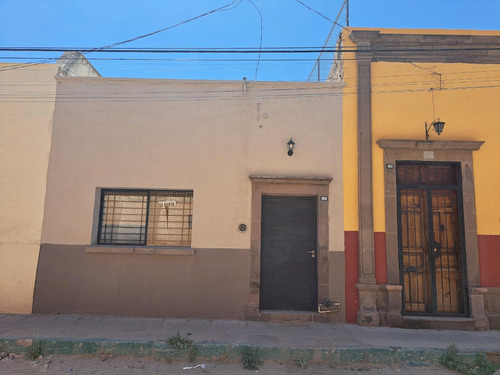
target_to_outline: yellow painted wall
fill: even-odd
[[[342,78],[345,83],[343,98],[343,172],[344,198],[344,206],[345,210],[344,219],[344,231],[358,231],[358,157],[357,134],[357,67],[355,59],[355,53],[349,52],[343,52],[343,76]],[[342,37],[343,48],[351,50],[355,48],[355,44],[350,41],[348,31],[344,31]]]
[[[490,64],[397,63],[375,62],[371,65],[372,71],[372,124],[374,227],[376,232],[385,232],[385,222],[383,167],[383,153],[376,143],[377,139],[425,139],[424,123],[439,118],[446,123],[444,131],[440,136],[431,131],[430,140],[461,140],[486,141],[479,152],[474,152],[474,165],[478,235],[500,235],[500,195],[498,191],[500,184],[500,83],[500,65]],[[354,53],[344,53],[344,79],[346,83],[343,102],[344,114],[344,205],[346,209],[344,220],[346,231],[358,229],[357,204],[357,148],[356,129],[357,125],[356,66]],[[499,31],[429,30],[387,30],[380,31],[386,33],[463,34],[499,35]],[[355,47],[346,34],[344,38],[344,48]]]
[[[372,116],[374,199],[375,231],[385,231],[383,168],[383,151],[374,143],[379,139],[387,138],[416,139],[425,140],[424,122],[429,123],[438,118],[446,122],[443,133],[439,136],[431,130],[430,140],[455,140],[486,141],[480,151],[474,153],[474,165],[478,234],[500,234],[500,195],[497,190],[500,185],[500,129],[497,122],[500,117],[500,66],[479,64],[444,64],[372,63],[372,101],[373,109]],[[438,75],[432,73],[441,73],[441,89]]]
[[[7,70],[12,64],[0,64],[0,83],[0,246],[0,313],[31,313],[33,292],[39,250],[46,185],[47,170],[51,139],[51,132],[56,84],[54,77],[57,71],[57,65],[39,65]]]

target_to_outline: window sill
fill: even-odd
[[[187,247],[150,247],[116,246],[110,246],[92,245],[85,247],[85,252],[88,253],[118,254],[132,254],[155,255],[170,255],[185,256],[194,255],[195,251],[193,248]]]

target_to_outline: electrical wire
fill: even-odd
[[[468,85],[472,83],[493,83],[500,82],[500,75],[490,76],[471,77],[467,78],[459,77],[455,79],[447,79],[447,83],[452,87],[458,85]],[[421,80],[417,81],[410,81],[388,82],[376,83],[376,77],[373,77],[372,89],[376,91],[382,88],[421,86],[427,86],[434,81],[425,81]],[[4,82],[1,87],[48,87],[53,85],[53,81],[46,81],[46,84],[39,84],[38,82],[35,84],[21,84]],[[79,82],[79,85],[91,86],[93,85],[98,86],[105,84],[108,86],[119,85],[122,83],[117,79],[116,83],[108,80],[104,83],[101,80],[97,81],[85,81]],[[0,96],[7,96],[23,94],[30,94],[30,91],[22,91],[16,90],[15,93],[0,93]],[[176,85],[179,87],[182,86],[191,87],[193,83],[189,81],[184,81]],[[219,89],[210,91],[214,93],[226,92],[236,92],[239,90],[225,91]],[[153,91],[152,94],[157,94],[161,93],[166,94],[174,92],[167,90],[163,90],[160,92]],[[137,85],[143,85],[145,84],[144,80],[137,80]],[[169,87],[176,86],[170,81],[165,81],[169,84],[164,87]],[[121,92],[107,92],[111,95],[121,95]],[[325,86],[318,86],[317,91],[325,90]],[[316,90],[315,86],[311,87],[309,86],[306,90]],[[228,86],[236,82],[234,81],[227,81]],[[196,86],[200,86],[201,83],[195,81]],[[209,84],[214,84],[210,81],[205,81]],[[206,91],[197,90],[198,93]]]
[[[88,53],[105,50],[121,45],[125,44],[151,36],[174,28],[193,21],[209,15],[220,11],[230,7],[236,3],[236,5],[230,9],[235,8],[241,4],[242,0],[233,0],[233,1],[225,5],[191,18],[170,26],[136,37],[119,42],[114,43],[109,45],[93,49],[87,52]]]
[[[326,49],[322,49],[307,47],[284,47],[282,48],[236,49],[235,48],[227,49],[178,49],[113,49],[101,50],[98,52],[141,53],[182,53],[191,54],[195,53],[204,54],[257,54],[259,57],[262,53],[271,54],[299,54],[320,53],[320,56],[325,53],[341,53],[343,54],[356,52],[356,49],[333,48]],[[406,46],[389,47],[385,46],[384,48],[373,48],[363,51],[368,53],[373,52],[390,52],[394,53],[401,52],[413,52],[413,53],[434,51],[434,53],[439,52],[453,52],[462,53],[466,51],[480,51],[484,52],[500,50],[500,47],[470,47],[470,46],[458,48],[443,47],[435,48],[417,48]],[[77,49],[50,47],[18,47],[14,48],[10,47],[1,47],[0,51],[17,51],[45,52],[64,51],[80,51],[85,49]],[[53,62],[58,59],[55,58],[31,63],[19,64],[13,64],[0,68],[0,72],[23,68],[24,69],[40,64]],[[316,62],[308,78],[309,81],[312,73],[316,70],[319,59]],[[407,62],[402,56],[399,60],[394,61]],[[258,67],[260,67],[260,60],[258,57]],[[98,50],[94,48],[94,53]]]
[[[242,0],[233,0],[232,2],[220,7],[183,21],[165,28],[133,38],[101,47],[94,48],[84,53],[102,52],[114,47],[132,42],[141,39],[148,37],[179,26],[209,15],[223,10],[227,8],[231,9],[235,8],[241,4]],[[16,69],[24,67],[17,65],[19,66],[14,66],[7,69],[0,69],[2,71]],[[44,64],[46,62],[40,61],[29,64],[34,65]],[[232,8],[228,8],[235,4]]]
[[[152,85],[149,90],[157,87],[157,91],[134,92],[132,96],[130,92],[118,91],[114,92],[110,91],[103,92],[91,91],[84,93],[70,93],[60,92],[56,94],[44,92],[35,93],[29,92],[4,93],[0,95],[0,102],[38,102],[30,99],[38,99],[39,103],[56,99],[62,102],[124,102],[187,101],[224,101],[241,100],[241,87],[230,89],[212,89],[204,90],[199,88],[200,85],[213,85],[213,83],[193,81],[180,83],[173,86],[182,87],[181,91],[170,89],[158,90],[157,85]],[[255,88],[252,100],[315,97],[348,96],[357,94],[356,90],[342,91],[337,86],[324,83],[319,86],[306,83],[304,87],[279,88]],[[474,89],[484,89],[499,88],[500,84],[471,85],[443,88],[439,92]],[[429,88],[386,90],[373,90],[372,95],[428,92]],[[103,86],[101,80],[88,83],[78,83],[79,86]],[[108,82],[104,87],[108,88],[114,85],[123,85],[123,82]],[[144,81],[135,83],[136,85],[144,85]],[[226,85],[233,85],[240,82],[230,82]],[[190,91],[189,86],[197,86]],[[133,84],[127,81],[127,85]],[[490,83],[493,81],[484,81]]]
[[[257,63],[254,78],[254,80],[256,80],[260,63],[262,47],[263,39],[263,18],[262,13],[252,0],[248,0],[255,8],[259,14],[260,20],[260,37],[259,50]]]
[[[159,68],[163,67],[163,63],[169,63],[164,67],[168,72],[179,71],[181,70],[185,72],[209,69],[231,70],[244,69],[245,62],[252,62],[256,59],[166,59],[158,58],[150,59],[146,58],[132,59],[124,57],[118,58],[99,58],[97,57],[90,60],[94,60],[99,61],[103,60],[106,64],[101,66],[100,71],[107,70],[116,70],[121,67],[145,72],[151,70],[152,63],[157,63]],[[281,59],[262,59],[262,61],[269,61],[265,71],[270,73],[276,70],[281,70],[296,71],[300,73],[300,64],[307,63],[311,59],[283,58]],[[479,74],[489,72],[498,72],[498,69],[485,69],[484,67],[472,69],[467,69],[463,68],[457,71],[450,71],[445,68],[447,67],[440,65],[439,70],[443,76],[462,74]],[[426,69],[422,69],[427,73],[417,73],[413,70],[402,71],[401,75],[391,73],[391,68],[384,71],[379,71],[378,75],[371,77],[375,80],[384,77],[419,77],[430,76]],[[112,64],[115,60],[126,63],[147,61],[149,65],[143,65],[139,64],[137,67],[131,67],[130,64],[121,65]],[[206,63],[213,60],[214,63],[223,62],[227,62],[230,64],[219,64],[214,67],[207,66]],[[273,62],[287,62],[287,61],[295,63],[293,65],[273,64]],[[171,62],[179,62],[183,65],[172,65]],[[204,63],[203,65],[188,65],[195,64],[199,61]],[[352,59],[342,59],[349,62]],[[408,64],[415,66],[411,62]],[[330,61],[325,58],[324,61]],[[286,80],[290,80],[288,76]]]
[[[183,63],[182,67],[169,65],[166,69],[170,72],[179,71],[187,71],[187,68],[197,71],[212,69],[215,67],[203,66],[189,66],[184,63],[189,62],[194,63],[198,61],[203,62],[207,61],[220,62],[239,62],[241,63],[255,61],[265,61],[272,62],[284,61],[295,62],[294,67],[285,67],[282,65],[266,65],[264,71],[270,74],[274,69],[294,71],[299,71],[296,68],[298,62],[316,61],[315,59],[309,58],[298,58],[294,57],[269,59],[227,58],[210,59],[204,58],[143,58],[137,59],[125,57],[113,58],[104,58],[95,57],[88,59],[91,61],[155,61],[178,61]],[[256,52],[264,50],[271,51],[289,51],[290,48],[294,49],[290,55],[295,56],[303,52],[304,50],[316,47],[263,47],[258,50],[252,49]],[[419,69],[433,73],[433,68],[436,67],[435,63],[431,66],[427,67],[419,65],[401,58],[399,61],[395,60],[394,62],[405,62]],[[237,66],[231,63],[231,65],[223,64],[215,68],[224,71],[240,69],[245,69],[244,65]],[[35,64],[8,64],[0,69],[1,70],[7,70],[13,67],[21,66],[27,68]],[[114,66],[109,64],[101,70],[117,70]],[[446,74],[459,74],[455,72],[444,72],[440,66],[439,70],[441,75]],[[148,71],[148,68],[144,69],[129,67],[127,68],[137,71]],[[472,47],[475,49],[500,49],[493,47]],[[345,62],[355,60],[355,58],[344,58],[340,59]],[[385,46],[387,50],[395,51],[395,46]],[[137,50],[139,55],[144,53],[143,49],[132,49],[133,52]],[[44,61],[54,61],[59,58],[50,58],[46,57]],[[355,51],[343,49],[343,55]],[[332,61],[332,58],[323,58],[319,61]],[[457,52],[467,50],[470,46],[459,50],[455,49]],[[408,46],[398,46],[399,50],[402,50]],[[418,76],[414,73],[410,73],[406,76]],[[329,69],[332,64],[323,64]],[[386,77],[390,77],[395,76],[394,74],[387,74]],[[287,76],[287,80],[293,81],[290,76]],[[220,49],[220,51],[226,52],[228,49]],[[398,74],[397,76],[405,76],[405,74]],[[243,47],[237,50],[245,50]],[[184,51],[190,49],[178,49]],[[281,52],[278,56],[284,56]],[[439,79],[433,75],[433,79]],[[31,48],[29,47],[17,47],[20,48]],[[440,50],[437,47],[434,51]],[[220,79],[227,79],[226,76]],[[212,49],[207,47],[205,50]],[[272,76],[269,80],[273,80]]]
[[[192,61],[201,62],[255,62],[259,60],[258,58],[243,58],[239,59],[227,58],[218,59],[202,58],[125,58],[121,57],[113,58],[104,58],[92,57],[87,59],[90,61],[139,61],[150,62],[167,61],[177,61],[188,62]],[[274,58],[264,59],[260,58],[261,61],[293,62],[308,61],[308,62],[318,60],[315,58]],[[13,56],[6,57],[0,56],[0,61],[1,59],[10,60],[31,60],[35,57],[25,57]],[[48,59],[55,60],[60,58],[46,58]],[[321,59],[327,61],[332,59],[326,58]],[[354,58],[349,60],[355,60]]]
[[[294,0],[305,7],[310,10],[319,15],[325,19],[329,21],[335,25],[337,25],[343,28],[344,29],[345,27],[337,22],[332,20],[318,11],[310,7],[299,0]]]
[[[343,11],[345,7],[348,8],[348,0],[344,0],[335,20],[327,37],[324,44],[322,49],[323,51],[319,54],[318,59],[313,66],[309,75],[306,81],[310,81],[313,74],[316,70],[317,67],[318,73],[319,76],[320,74],[320,60],[325,52],[323,52],[327,47],[328,46],[335,29],[337,25],[336,23],[340,18]],[[342,34],[340,31],[337,37],[337,43]],[[346,21],[348,24],[347,15],[346,17]],[[338,56],[341,53],[337,53]],[[320,77],[318,76],[318,81]],[[344,29],[343,27],[342,30]]]
[[[437,47],[433,46],[425,48],[409,45],[395,44],[392,48],[389,44],[382,47],[372,46],[368,48],[364,48],[360,51],[356,48],[345,48],[301,47],[277,47],[243,48],[232,47],[224,48],[213,47],[203,48],[142,48],[112,49],[100,50],[88,48],[60,47],[0,47],[0,51],[7,52],[78,52],[86,54],[92,51],[102,53],[182,53],[190,54],[194,53],[205,54],[258,54],[259,52],[270,54],[281,54],[288,53],[293,54],[302,53],[306,54],[311,53],[325,52],[330,53],[354,53],[361,52],[365,53],[386,52],[452,52],[499,51],[500,47],[449,46]]]

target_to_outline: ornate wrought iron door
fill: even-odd
[[[466,282],[462,207],[461,197],[460,170],[458,163],[441,163],[399,162],[397,166],[398,200],[398,224],[400,272],[403,289],[403,312],[407,314],[448,315],[467,315]]]

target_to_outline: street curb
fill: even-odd
[[[358,348],[346,349],[288,348],[263,346],[248,344],[214,343],[210,342],[194,343],[190,349],[179,350],[172,347],[164,341],[127,341],[103,339],[88,339],[82,340],[22,338],[18,339],[0,339],[0,351],[9,353],[24,354],[33,344],[39,345],[42,355],[58,354],[63,355],[103,355],[145,357],[175,361],[187,361],[200,360],[215,361],[219,360],[230,361],[241,361],[243,351],[250,349],[255,352],[260,360],[276,362],[285,361],[303,361],[313,363],[336,364],[368,363],[389,365],[394,364],[402,364],[410,366],[424,366],[435,365],[439,364],[439,358],[448,350],[417,350],[397,348],[392,347],[387,349],[362,349]]]

